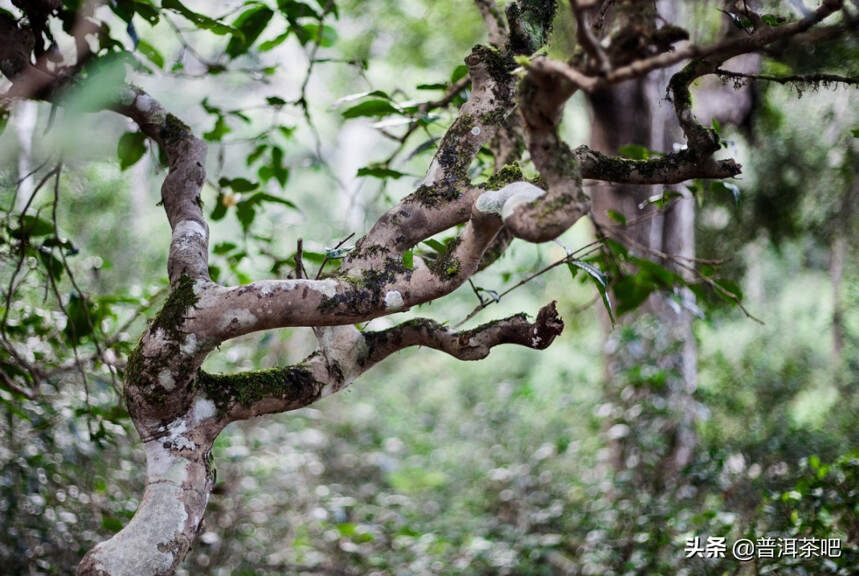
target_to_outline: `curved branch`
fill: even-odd
[[[166,154],[169,164],[169,172],[162,185],[161,197],[173,233],[168,261],[168,272],[171,285],[175,285],[184,274],[195,280],[199,279],[208,280],[208,227],[202,212],[200,196],[205,177],[206,143],[191,133],[190,128],[175,116],[167,111],[153,98],[138,88],[128,88],[122,92],[115,110],[135,121],[143,133],[159,144]]]
[[[486,357],[492,348],[501,344],[514,344],[540,350],[547,348],[562,331],[564,325],[553,302],[541,308],[534,322],[529,322],[524,313],[491,322],[470,330],[453,331],[429,319],[414,319],[383,331],[362,333],[350,326],[326,328],[319,334],[321,351],[316,352],[297,365],[269,370],[223,375],[209,374],[201,371],[198,375],[202,401],[211,401],[216,405],[220,427],[231,421],[247,419],[265,414],[296,410],[347,387],[360,375],[395,352],[411,346],[425,346],[442,351],[461,360],[478,360]]]
[[[420,241],[452,226],[467,221],[471,212],[471,206],[480,192],[469,184],[467,170],[478,150],[493,138],[501,124],[514,108],[514,78],[510,73],[514,66],[512,59],[496,50],[483,46],[476,46],[466,60],[472,87],[469,98],[461,108],[456,119],[444,135],[428,169],[422,185],[379,218],[367,234],[356,243],[356,249],[345,258],[342,268],[344,272],[369,270],[383,265],[386,258],[400,258],[406,250]]]
[[[574,150],[574,154],[579,162],[582,176],[587,179],[629,184],[647,185],[652,184],[674,184],[695,178],[716,179],[730,178],[741,173],[741,166],[732,159],[717,160],[707,157],[702,160],[686,150],[646,160],[635,160],[607,155],[583,145]]]
[[[667,68],[689,59],[718,59],[722,62],[740,54],[758,51],[771,44],[797,36],[843,7],[843,0],[824,0],[820,7],[800,20],[777,27],[763,28],[750,35],[737,37],[709,46],[689,45],[679,49],[635,61],[625,66],[617,68],[603,77],[590,76],[566,63],[546,58],[536,58],[528,65],[531,69],[563,78],[578,88],[590,92],[596,89],[646,75],[655,70]]]
[[[478,360],[486,357],[494,346],[501,344],[514,344],[540,350],[547,348],[563,330],[564,325],[557,313],[556,303],[552,302],[539,310],[535,323],[530,323],[524,313],[487,323],[473,329],[460,331],[453,331],[430,319],[415,319],[383,331],[366,333],[364,335],[368,350],[366,361],[372,365],[382,360],[393,353],[410,346],[425,346],[442,351],[461,360]]]

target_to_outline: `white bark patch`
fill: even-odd
[[[193,407],[193,423],[196,424],[206,419],[210,418],[216,414],[216,405],[210,400],[199,396],[195,401]]]
[[[180,445],[189,442],[180,432],[171,434],[167,437],[149,441],[144,444],[144,448],[147,458],[147,477],[149,481],[169,481],[180,485],[187,480],[189,463],[184,459],[171,453],[165,445],[173,447],[181,437]]]
[[[158,377],[159,383],[165,390],[172,390],[175,386],[175,380],[170,370],[166,369],[162,369],[159,373]]]
[[[337,363],[342,371],[345,381],[352,381],[361,371],[358,365],[358,359],[367,356],[367,345],[363,335],[352,326],[336,326],[323,328],[321,334],[317,334],[320,346],[327,359]]]
[[[442,173],[440,165],[436,159],[433,159],[424,179],[423,180],[422,184],[427,186],[432,185],[438,180]]]
[[[475,204],[476,209],[482,212],[499,214],[503,219],[507,219],[517,205],[532,201],[546,194],[544,190],[528,182],[518,181],[509,184],[497,190],[486,191],[479,196]]]
[[[184,531],[187,514],[182,500],[183,494],[179,486],[168,483],[154,483],[147,486],[142,502],[133,519],[126,527],[109,540],[99,545],[94,553],[94,558],[105,573],[111,576],[149,576],[172,573],[175,554],[173,547],[175,535]]]
[[[206,236],[206,232],[203,226],[195,220],[181,220],[176,226],[173,232],[173,239],[174,241],[178,240],[183,243],[197,243],[198,239],[196,237],[205,240]]]
[[[399,291],[393,290],[386,293],[384,298],[385,308],[389,310],[399,310],[403,308],[404,302],[402,295]]]
[[[178,451],[185,450],[193,450],[197,447],[195,443],[184,436],[179,436],[173,440],[172,445],[173,449]]]
[[[223,315],[220,325],[220,330],[223,331],[231,327],[241,329],[251,327],[255,324],[257,319],[255,315],[247,309],[241,308],[231,308]]]
[[[314,288],[324,295],[325,297],[330,298],[335,296],[338,284],[334,279],[326,279],[324,280],[297,280],[296,283],[300,285],[304,283],[312,283],[309,287]]]
[[[183,355],[188,356],[192,356],[196,353],[197,349],[197,339],[195,334],[191,333],[184,338],[183,342],[180,346],[180,350]]]

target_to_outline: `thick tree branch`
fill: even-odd
[[[565,325],[557,313],[555,303],[553,302],[541,308],[534,323],[529,322],[525,314],[519,314],[500,320],[493,321],[470,330],[453,331],[429,319],[415,319],[383,331],[364,334],[368,349],[367,362],[374,364],[382,360],[391,354],[408,346],[425,346],[442,351],[461,360],[478,360],[486,357],[492,347],[506,343],[519,345],[535,349],[546,349],[562,331]]]
[[[425,346],[439,350],[462,360],[478,360],[486,357],[492,348],[501,344],[514,344],[540,350],[547,348],[565,327],[553,302],[541,308],[533,324],[522,314],[491,322],[470,330],[453,331],[429,319],[414,319],[384,331],[362,333],[351,326],[331,327],[319,332],[321,349],[296,366],[226,375],[217,375],[200,372],[198,377],[203,401],[213,401],[224,426],[227,422],[298,409],[347,387],[360,375],[395,352],[411,346]]]
[[[635,160],[603,154],[582,145],[573,151],[578,161],[583,178],[619,183],[644,185],[655,184],[674,184],[695,178],[714,179],[721,179],[737,176],[741,171],[741,166],[731,159],[715,160],[709,157],[701,159],[693,155],[687,150],[669,154],[646,160]]]

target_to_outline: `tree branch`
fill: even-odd
[[[474,0],[477,7],[481,14],[487,28],[490,43],[499,49],[504,47],[507,40],[507,25],[501,11],[494,0]]]
[[[195,280],[209,280],[208,267],[208,227],[202,212],[200,196],[205,177],[206,143],[191,133],[191,129],[175,116],[169,113],[153,98],[138,88],[127,88],[121,92],[115,110],[135,121],[145,135],[151,138],[165,151],[169,164],[169,172],[162,185],[161,198],[173,232],[168,261],[168,272],[171,285],[175,285],[183,275]]]
[[[583,178],[619,183],[644,185],[655,184],[674,184],[695,178],[716,179],[730,178],[741,173],[741,166],[731,159],[715,160],[709,157],[702,159],[696,157],[687,150],[669,154],[646,160],[635,160],[608,155],[581,145],[573,151],[579,163]]]
[[[524,313],[491,322],[470,330],[453,331],[431,320],[418,318],[383,331],[362,333],[351,326],[325,328],[320,339],[322,349],[335,353],[332,357],[321,351],[316,352],[297,365],[269,370],[223,375],[209,374],[201,371],[197,376],[201,391],[215,404],[222,420],[219,425],[267,414],[299,409],[348,386],[360,375],[395,352],[411,346],[425,346],[442,351],[461,360],[478,360],[486,357],[492,348],[501,344],[514,344],[540,350],[547,348],[562,331],[564,325],[553,302],[541,308],[534,323],[528,321]]]

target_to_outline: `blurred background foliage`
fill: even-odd
[[[697,253],[704,258],[730,258],[718,271],[762,325],[708,291],[699,295],[695,455],[680,477],[660,483],[659,464],[673,415],[662,395],[672,371],[637,353],[642,339],[668,342],[658,321],[619,324],[609,335],[593,284],[559,266],[488,307],[472,323],[537,307],[556,298],[568,329],[547,352],[499,348],[484,362],[461,363],[432,350],[407,350],[382,364],[348,390],[303,410],[230,426],[215,446],[218,480],[201,534],[183,569],[187,574],[675,574],[859,574],[859,352],[859,277],[856,221],[859,118],[855,88],[753,85],[756,106],[747,125],[721,128],[730,152],[745,166],[735,194],[698,182]],[[486,33],[471,3],[442,1],[345,0],[340,2],[233,3],[216,16],[244,30],[243,41],[199,32],[176,10],[154,22],[139,1],[132,35],[124,35],[123,2],[114,5],[113,36],[120,43],[62,108],[24,103],[14,110],[0,142],[0,204],[5,225],[0,240],[3,337],[37,373],[27,375],[5,346],[0,354],[0,539],[3,573],[67,575],[87,548],[120,529],[133,513],[142,492],[142,453],[119,397],[124,357],[165,294],[169,227],[156,203],[164,170],[157,152],[118,116],[80,112],[126,65],[136,69],[131,76],[210,141],[209,182],[202,197],[211,219],[212,277],[227,284],[287,275],[293,268],[296,241],[303,238],[305,267],[336,266],[338,241],[365,230],[391,203],[415,188],[454,110],[415,114],[415,102],[434,99],[463,74],[462,59]],[[760,536],[842,538],[841,558],[777,559],[744,565],[729,559],[684,559],[685,538]],[[315,346],[309,329],[288,329],[234,340],[206,360],[209,371],[263,368],[298,360]],[[856,75],[859,51],[855,36],[762,60],[763,71],[800,74],[811,69]],[[515,243],[498,263],[473,279],[487,299],[565,255],[564,247]],[[449,297],[413,312],[456,324],[478,303],[468,284]],[[711,40],[722,16],[715,2],[694,2],[685,11],[694,39]],[[583,98],[571,100],[563,128],[571,146],[587,142],[589,110]],[[635,360],[605,383],[604,353],[623,346]],[[589,246],[596,233],[584,219],[561,238],[572,250]],[[572,42],[572,18],[563,4],[551,49]],[[492,159],[483,153],[471,170],[477,180],[491,174]],[[623,463],[611,463],[611,444],[630,437]],[[30,397],[14,383],[36,381],[40,388]],[[769,4],[771,10],[796,17],[788,2]],[[413,129],[403,144],[381,134]],[[247,22],[271,12],[259,33]],[[195,11],[214,12],[205,2],[187,2]],[[616,390],[620,405],[606,400],[605,387]]]

